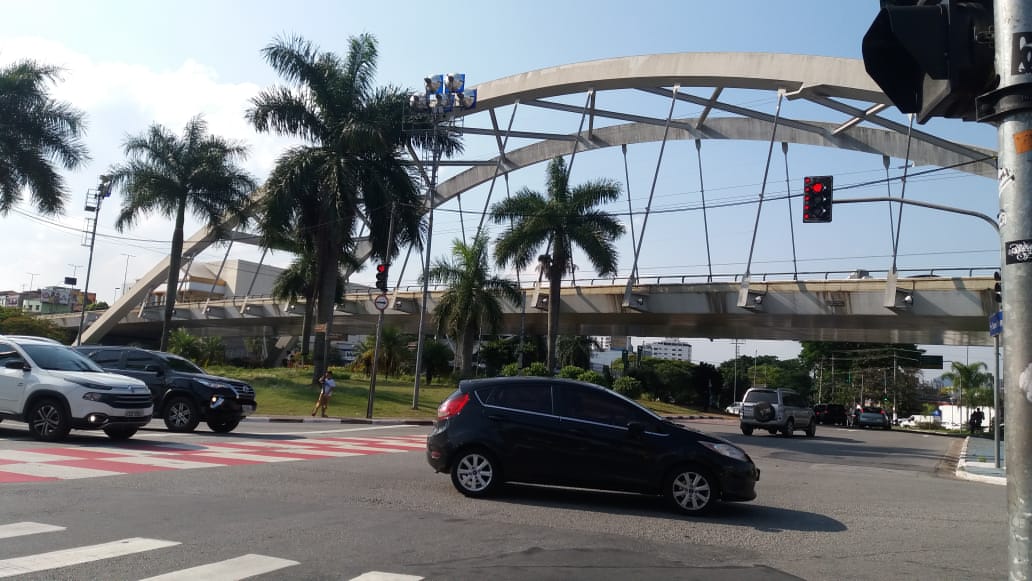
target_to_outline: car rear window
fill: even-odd
[[[778,398],[776,392],[772,391],[750,391],[745,397],[744,402],[749,403],[760,403],[764,402],[769,403],[777,403]]]
[[[866,413],[870,413],[879,414],[883,413],[883,412],[882,408],[878,407],[873,407],[869,406],[863,408],[863,412]]]

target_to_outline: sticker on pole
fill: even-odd
[[[387,308],[388,304],[388,298],[385,294],[381,294],[376,296],[373,301],[375,308],[382,312]]]
[[[1019,264],[1032,262],[1032,240],[1019,240],[1015,241],[1010,241],[1005,243],[1005,258],[1006,264]]]

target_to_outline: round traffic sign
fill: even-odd
[[[380,294],[374,298],[374,305],[378,310],[383,311],[387,308],[388,304],[388,297],[384,294]]]

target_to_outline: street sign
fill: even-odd
[[[1003,316],[1002,311],[998,311],[989,317],[989,328],[990,336],[994,337],[1000,335],[1003,330]]]
[[[388,304],[388,297],[384,294],[380,294],[374,298],[374,305],[378,310],[383,311],[387,308]]]

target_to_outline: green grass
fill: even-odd
[[[319,391],[311,382],[310,370],[281,368],[253,369],[224,366],[209,366],[205,369],[212,374],[246,381],[254,387],[258,404],[257,416],[305,416],[311,414]],[[377,380],[373,410],[373,418],[434,419],[438,405],[456,389],[454,383],[443,384],[437,381],[432,385],[421,384],[418,409],[412,409],[413,381],[412,377],[386,378],[379,376]],[[364,418],[366,414],[369,388],[369,377],[335,369],[336,387],[326,412],[332,417],[351,417]],[[639,403],[661,415],[698,415],[704,412],[690,408],[642,399]],[[711,411],[709,415],[722,415],[717,411]]]

